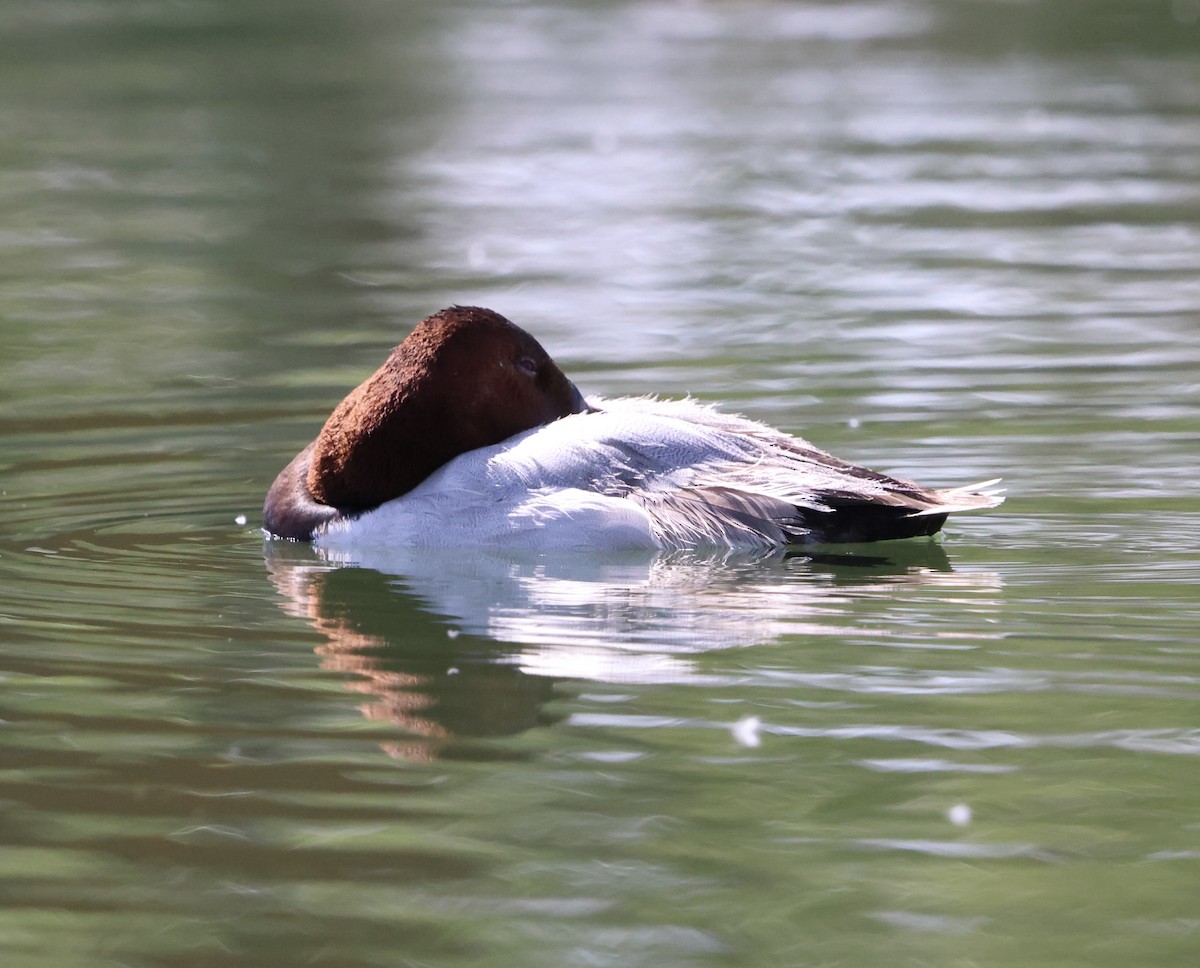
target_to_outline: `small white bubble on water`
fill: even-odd
[[[246,525],[248,520],[246,514],[238,514],[235,518],[235,524],[242,526]]]
[[[760,732],[762,723],[758,716],[745,716],[730,727],[734,740],[742,746],[750,748],[758,748],[761,744]]]
[[[947,817],[950,822],[958,826],[966,826],[971,822],[972,814],[970,807],[964,804],[956,804],[947,810]]]
[[[447,637],[451,639],[456,639],[460,634],[460,630],[453,628],[447,628],[446,633]]]

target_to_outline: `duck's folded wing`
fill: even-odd
[[[766,494],[717,485],[708,485],[665,490],[632,492],[628,497],[647,512],[656,538],[664,547],[686,547],[710,545],[740,548],[789,544],[805,540],[807,532],[799,515],[800,509],[783,499]]]
[[[736,547],[776,544],[855,543],[935,535],[951,512],[993,507],[1005,500],[992,481],[969,487],[933,489],[835,460],[825,464],[820,451],[808,451],[802,459],[785,462],[784,468],[775,462],[711,468],[678,487],[651,487],[629,493],[628,497],[646,510],[659,541],[668,547],[715,543]],[[804,473],[797,473],[796,463],[804,464]]]
[[[645,512],[657,544],[667,548],[713,545],[742,548],[783,544],[861,542],[934,534],[952,511],[994,506],[1002,500],[991,482],[974,488],[930,489],[841,460],[804,441],[758,423],[684,401],[625,399],[604,402],[595,412],[567,417],[501,445],[486,460],[487,479],[504,494],[538,488],[576,489],[626,501]]]

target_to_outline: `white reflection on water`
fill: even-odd
[[[392,576],[381,595],[404,598],[429,617],[429,625],[519,647],[499,659],[533,675],[615,682],[708,681],[691,657],[714,650],[769,644],[786,635],[853,635],[884,639],[897,635],[896,629],[856,626],[847,615],[848,602],[866,595],[889,592],[898,585],[933,587],[947,592],[994,591],[1000,580],[994,573],[953,573],[937,544],[916,542],[891,547],[894,558],[845,554],[814,561],[804,558],[645,553],[582,557],[398,549],[357,553],[350,561],[324,549],[311,551],[269,541],[266,560],[273,581],[286,598],[288,613],[308,619],[342,651],[380,644],[355,631],[353,607],[331,601],[323,576],[348,565]],[[398,643],[415,634],[410,624],[379,634]],[[924,646],[937,649],[938,630],[929,630]],[[856,568],[863,577],[845,577]]]
[[[385,747],[392,756],[431,760],[454,738],[511,735],[543,722],[556,680],[719,686],[748,674],[715,671],[700,657],[715,650],[770,645],[788,636],[860,636],[883,643],[911,632],[907,619],[896,630],[856,621],[852,607],[865,596],[879,596],[885,610],[899,585],[913,594],[932,587],[935,599],[953,601],[964,592],[983,592],[973,604],[986,609],[1000,583],[995,574],[951,572],[938,545],[925,541],[890,546],[890,557],[844,553],[819,560],[778,556],[759,558],[644,553],[590,557],[396,550],[337,561],[306,546],[268,540],[265,557],[269,575],[283,597],[283,610],[308,622],[323,638],[316,650],[325,669],[354,675],[347,688],[368,698],[360,710],[367,719],[395,723],[407,737]],[[748,749],[758,743],[760,730],[779,732],[755,720],[733,725],[735,742]],[[937,639],[938,629],[925,629],[922,640]],[[627,716],[616,717],[622,726],[632,725]],[[655,727],[671,722],[653,716]]]

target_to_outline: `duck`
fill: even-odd
[[[540,550],[597,550],[765,549],[906,539],[936,535],[950,513],[998,506],[1004,499],[994,480],[964,487],[930,488],[844,461],[795,436],[692,399],[661,399],[657,397],[585,398],[535,338],[499,313],[481,307],[450,306],[421,321],[376,371],[338,403],[314,439],[279,472],[263,503],[263,529],[268,537],[307,542],[332,551],[360,548],[520,548]]]

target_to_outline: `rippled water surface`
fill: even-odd
[[[15,1],[5,6],[0,75],[0,962],[7,966],[357,965],[467,966],[1195,965],[1200,948],[1200,644],[1200,6],[1190,0],[514,3]],[[339,563],[259,534],[262,493],[337,401],[424,315],[452,302],[493,306],[535,333],[586,392],[691,394],[803,435],[840,455],[935,485],[1005,476],[1010,500],[999,510],[953,519],[944,541],[834,550],[822,557],[390,555]]]

